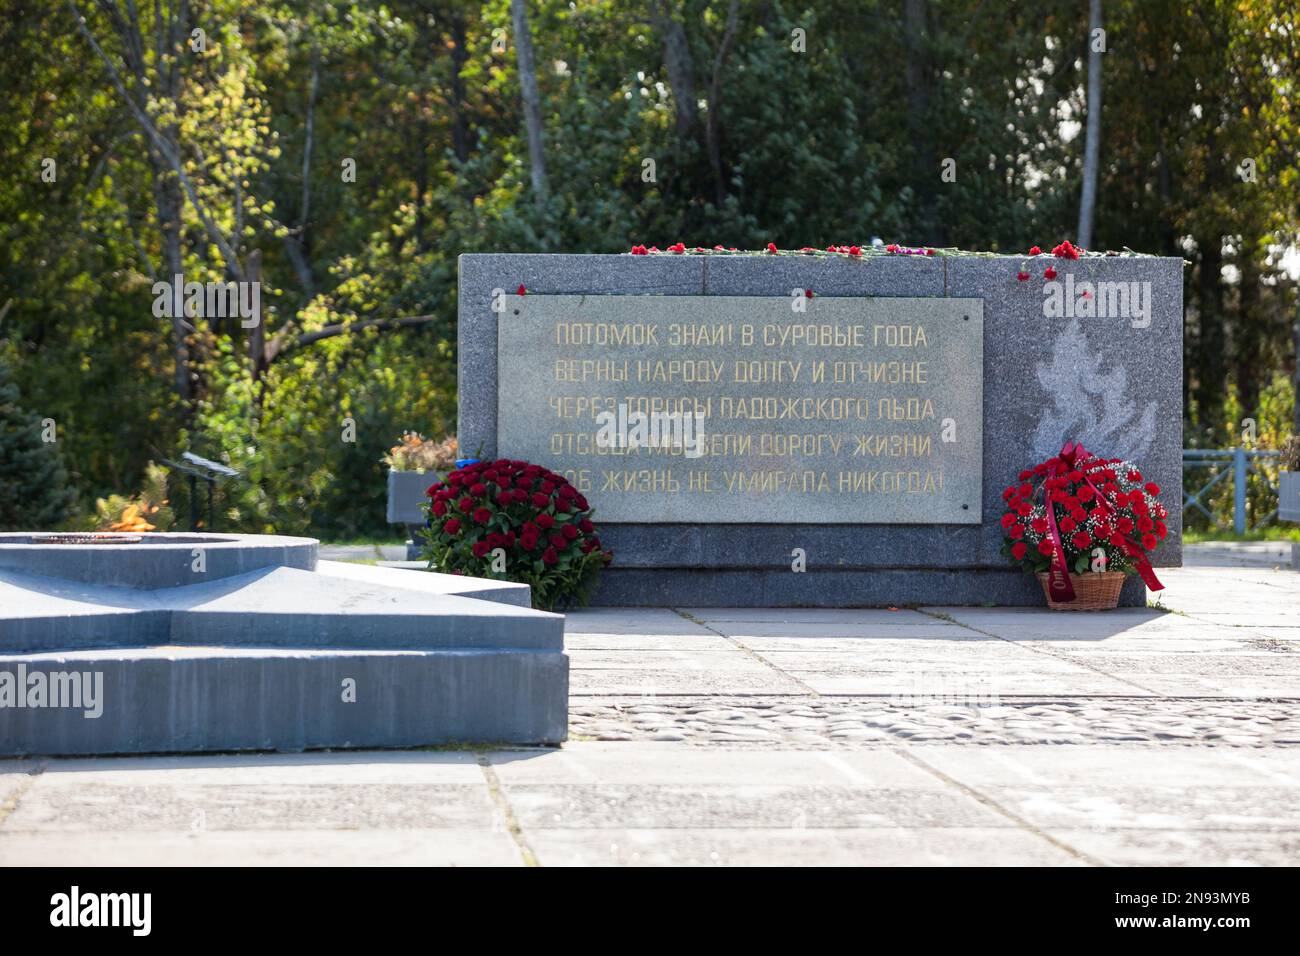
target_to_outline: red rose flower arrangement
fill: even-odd
[[[1146,556],[1167,536],[1167,509],[1159,500],[1160,487],[1146,480],[1133,462],[1098,457],[1077,445],[1067,444],[1059,455],[1019,473],[1018,484],[1007,486],[1002,495],[1008,509],[1001,519],[1005,540],[1002,551],[1029,573],[1047,573],[1051,599],[1063,602],[1073,601],[1073,586],[1068,575],[1104,571],[1140,574],[1151,590],[1162,589]]]
[[[546,609],[584,603],[601,569],[612,561],[612,552],[601,548],[587,500],[565,478],[540,466],[519,460],[501,460],[468,463],[427,488],[429,521],[425,534],[430,568],[445,572],[529,583],[535,607]]]

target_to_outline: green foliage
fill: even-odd
[[[64,521],[74,501],[74,491],[67,485],[67,474],[59,454],[57,443],[44,440],[43,432],[47,426],[39,416],[32,415],[19,406],[19,393],[4,360],[0,358],[0,531],[51,529]]]
[[[86,0],[75,4],[131,96],[177,147],[187,193],[64,5],[5,0],[12,11],[0,36],[0,162],[11,174],[0,186],[0,344],[28,405],[57,420],[70,480],[84,502],[141,486],[147,464],[188,449],[235,466],[244,476],[218,487],[219,527],[353,537],[384,533],[382,453],[406,429],[439,436],[454,427],[457,255],[477,251],[625,252],[632,244],[801,248],[884,242],[1015,252],[1073,237],[1080,190],[1088,5],[1057,0],[1005,5],[969,0],[773,0],[733,5],[729,0],[537,0],[528,4],[542,106],[548,192],[533,194],[508,0],[391,0],[387,3],[212,0],[127,5],[120,16]],[[1256,419],[1272,448],[1288,433],[1291,292],[1280,263],[1300,228],[1294,5],[1275,0],[1107,0],[1100,180],[1094,246],[1185,256],[1187,443],[1230,445],[1243,416]],[[228,280],[261,257],[263,336],[219,318],[175,324],[152,313],[153,283],[180,268],[188,281]],[[680,91],[665,65],[666,15],[681,25],[692,86]],[[205,51],[158,30],[158,13],[206,29]],[[188,514],[188,483],[171,481],[176,513]],[[909,33],[904,8],[921,9],[924,31]],[[1252,508],[1266,508],[1263,484],[1251,488]],[[44,159],[57,161],[57,180],[42,180]],[[1239,174],[1243,157],[1253,160],[1253,182]]]
[[[1292,416],[1295,403],[1294,384],[1286,375],[1277,374],[1260,389],[1253,416],[1247,414],[1235,387],[1230,387],[1222,407],[1220,423],[1188,438],[1198,447],[1213,448],[1245,447],[1250,450],[1279,451],[1284,453],[1275,458],[1258,458],[1247,466],[1247,525],[1251,530],[1268,528],[1262,521],[1277,509],[1279,473],[1286,465],[1286,451],[1294,440]],[[1213,516],[1213,521],[1194,508],[1185,509],[1185,526],[1197,531],[1210,531],[1216,528],[1229,532],[1234,530],[1235,496],[1232,459],[1200,465],[1184,465],[1184,486],[1193,495],[1222,473],[1227,472],[1199,501]]]

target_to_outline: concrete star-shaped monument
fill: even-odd
[[[316,540],[275,536],[150,533],[139,535],[0,534],[0,754],[65,754],[420,745],[460,741],[557,743],[566,735],[568,661],[563,649],[563,617],[530,609],[528,586],[466,577],[318,561]]]

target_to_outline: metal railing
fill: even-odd
[[[1234,505],[1233,512],[1233,528],[1238,535],[1249,530],[1247,517],[1247,485],[1252,468],[1277,498],[1278,486],[1260,465],[1263,460],[1277,459],[1281,453],[1276,450],[1251,450],[1239,447],[1231,449],[1183,449],[1183,468],[1205,467],[1211,470],[1212,478],[1193,494],[1188,481],[1184,480],[1183,510],[1185,519],[1189,508],[1195,508],[1205,515],[1216,529],[1221,527],[1214,515],[1202,502],[1203,496],[1228,476],[1232,476]],[[1259,528],[1277,515],[1276,505],[1272,511],[1255,522],[1254,529]],[[1231,469],[1225,466],[1231,461]]]

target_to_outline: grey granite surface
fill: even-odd
[[[777,296],[788,302],[792,288],[811,288],[817,296],[941,296],[983,299],[982,525],[945,525],[707,523],[694,519],[665,523],[601,524],[602,539],[616,551],[615,564],[596,599],[603,604],[641,604],[648,588],[709,588],[709,580],[735,590],[731,603],[907,603],[904,593],[928,593],[931,571],[980,568],[1009,574],[1021,584],[981,587],[995,578],[960,574],[951,577],[958,594],[947,601],[1043,604],[1042,594],[999,554],[1001,492],[1019,470],[1053,453],[1067,440],[1079,440],[1099,453],[1133,457],[1162,489],[1171,534],[1153,558],[1157,567],[1181,564],[1182,260],[1169,258],[1035,259],[1016,257],[892,257],[857,260],[792,257],[745,257],[475,254],[460,257],[460,439],[467,454],[497,455],[497,334],[492,289],[513,295],[522,283],[530,296],[575,294]],[[1095,318],[1047,317],[1043,272],[1050,264],[1063,280],[1150,283],[1150,316]],[[870,584],[871,574],[832,583],[831,571],[890,571],[884,591]],[[808,555],[807,584],[793,584],[791,551],[798,546]],[[724,568],[772,572],[773,591],[745,581],[745,571],[715,572]],[[1032,275],[1028,282],[1016,281],[1021,267]],[[1124,602],[1132,603],[1135,583],[1129,583]]]

